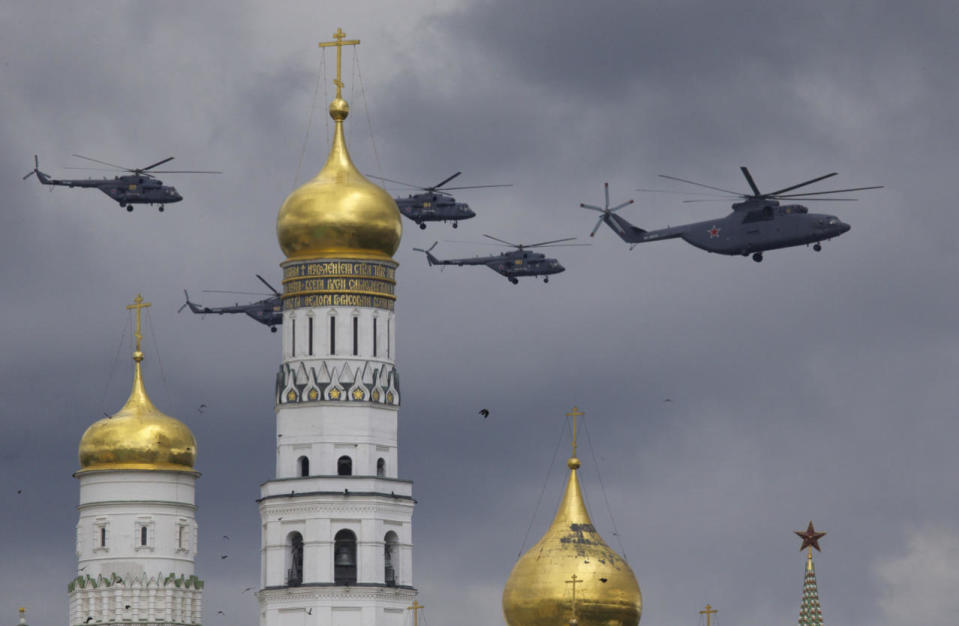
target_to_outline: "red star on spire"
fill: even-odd
[[[805,531],[794,531],[803,541],[800,549],[801,551],[809,547],[815,548],[817,551],[821,551],[818,541],[827,533],[825,532],[817,532],[814,527],[812,521],[810,521],[808,527]]]

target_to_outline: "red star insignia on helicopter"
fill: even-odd
[[[717,227],[714,225],[712,228],[707,231],[711,239],[713,238],[717,238],[719,237],[719,233],[721,229]]]

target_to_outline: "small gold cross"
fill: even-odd
[[[572,417],[573,421],[572,426],[572,456],[575,458],[577,449],[577,434],[578,436],[577,418],[586,414],[578,410],[578,407],[574,406],[571,412],[566,414],[567,417]]]
[[[347,45],[356,45],[360,44],[360,40],[348,40],[344,41],[345,34],[340,27],[332,37],[337,41],[329,42],[320,42],[318,46],[322,48],[336,46],[337,52],[337,74],[334,83],[337,87],[336,98],[341,98],[341,90],[344,85],[341,79],[341,58],[342,46]]]
[[[152,305],[148,302],[144,303],[142,296],[139,293],[134,300],[134,304],[125,306],[127,310],[136,310],[136,326],[135,330],[136,346],[135,352],[140,354],[142,337],[141,328],[141,310]],[[142,359],[142,354],[140,356]]]
[[[718,610],[712,608],[708,602],[704,610],[699,611],[699,614],[705,614],[707,617],[707,626],[710,626],[711,622],[710,623],[711,614],[715,614],[718,613]]]
[[[412,606],[408,607],[408,610],[412,610],[414,613],[414,626],[418,626],[418,612],[426,607],[422,605],[421,606],[415,598]]]
[[[571,579],[564,582],[572,585],[572,617],[569,624],[577,624],[576,611],[576,600],[575,589],[577,584],[582,584],[584,581],[578,578],[576,574],[572,574]],[[574,411],[576,410],[574,406]]]

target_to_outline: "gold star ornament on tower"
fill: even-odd
[[[320,48],[337,47],[336,96],[328,110],[335,123],[334,139],[325,165],[315,177],[292,192],[283,203],[277,218],[277,236],[281,248],[288,259],[334,258],[391,259],[399,244],[402,233],[401,217],[394,200],[384,189],[365,178],[353,164],[346,145],[343,123],[349,114],[349,106],[342,96],[342,47],[348,45],[357,46],[360,40],[347,40],[339,28],[332,42],[320,42]]]
[[[820,539],[826,535],[826,532],[817,532],[815,529],[812,521],[810,521],[806,531],[794,531],[794,533],[802,539],[801,551],[807,548],[815,548],[816,550],[822,552],[818,542]]]

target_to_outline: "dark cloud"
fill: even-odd
[[[923,624],[951,624],[951,603],[922,584],[897,586],[888,569],[946,567],[934,554],[955,549],[955,454],[959,337],[954,324],[958,218],[952,200],[957,90],[953,4],[703,2],[573,4],[466,2],[447,10],[377,3],[349,8],[335,19],[295,3],[193,7],[118,5],[5,9],[11,27],[0,44],[4,210],[0,212],[4,336],[0,380],[5,416],[0,456],[8,504],[0,514],[8,566],[0,569],[4,611],[26,604],[35,623],[63,620],[74,559],[76,444],[87,425],[121,405],[130,387],[130,324],[123,306],[141,291],[150,302],[146,384],[157,406],[187,422],[199,438],[199,557],[208,617],[225,607],[240,626],[257,623],[255,598],[240,592],[259,581],[258,485],[274,473],[272,382],[280,356],[278,338],[247,318],[176,315],[186,289],[203,304],[231,304],[248,296],[202,293],[204,289],[258,291],[257,273],[279,283],[275,215],[286,194],[322,165],[329,130],[323,70],[315,45],[339,26],[361,38],[359,68],[346,55],[349,149],[363,171],[426,185],[462,169],[462,184],[515,183],[511,188],[462,192],[480,215],[459,227],[408,228],[398,253],[398,361],[405,389],[400,421],[400,475],[415,481],[415,580],[433,622],[498,623],[499,594],[521,547],[530,548],[551,519],[565,476],[564,415],[575,403],[586,410],[590,437],[580,451],[590,509],[603,537],[627,554],[645,594],[644,624],[683,623],[710,601],[726,623],[758,624],[797,618],[804,560],[791,533],[812,519],[828,533],[816,562],[826,618],[837,623],[900,623],[904,605],[930,607]],[[439,256],[488,254],[481,233],[524,242],[587,234],[595,219],[577,204],[600,202],[604,180],[615,198],[638,200],[622,214],[639,225],[655,227],[725,214],[725,205],[682,205],[682,196],[633,192],[639,186],[676,189],[654,175],[666,173],[745,190],[738,165],[749,165],[761,188],[768,190],[836,170],[838,186],[887,185],[857,202],[822,206],[854,226],[819,255],[803,248],[768,254],[765,263],[710,255],[675,241],[628,249],[604,227],[588,247],[552,250],[568,269],[548,284],[525,280],[515,287],[485,268],[430,268],[413,249],[436,242]],[[38,153],[44,170],[65,178],[74,152],[136,167],[173,154],[179,167],[224,170],[223,176],[170,177],[187,199],[161,214],[144,207],[129,215],[97,190],[45,190],[23,176]],[[229,568],[219,559],[222,535],[230,535]]]

